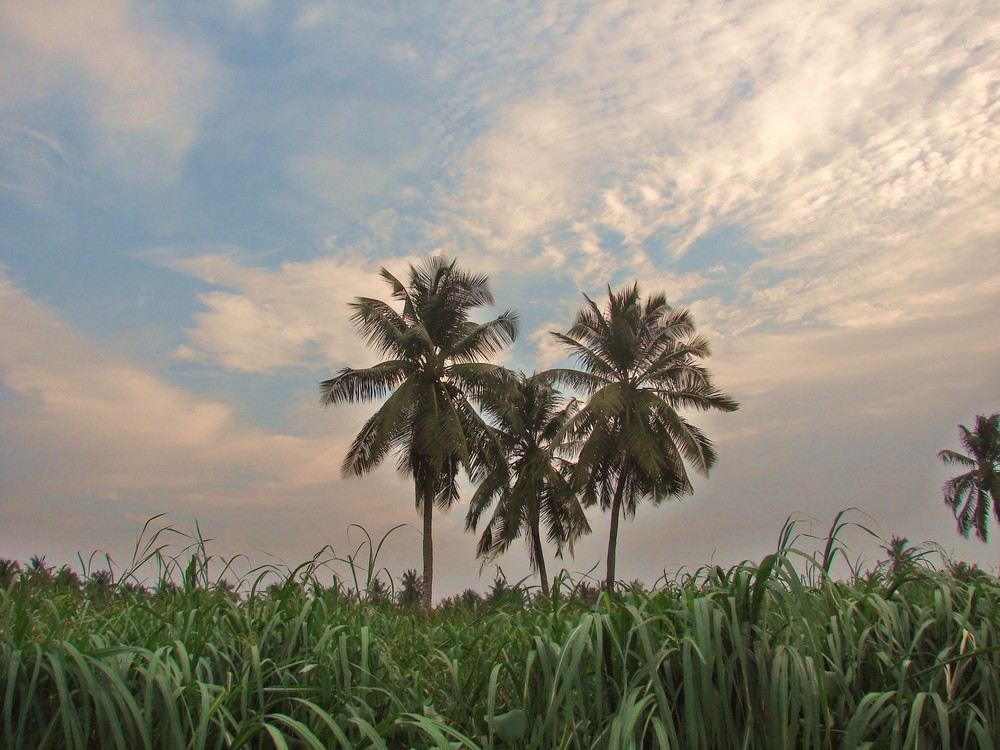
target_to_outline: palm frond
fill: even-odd
[[[390,354],[397,358],[406,355],[403,338],[408,326],[405,319],[395,310],[383,301],[369,298],[358,298],[348,306],[354,311],[350,319],[355,328],[368,345],[382,356]]]
[[[406,435],[410,420],[410,414],[413,407],[412,388],[404,382],[366,422],[352,443],[341,467],[342,474],[360,476],[377,467],[391,451],[400,447]]]
[[[972,468],[976,467],[977,463],[974,459],[954,451],[945,449],[938,452],[939,458],[946,464],[957,464],[961,466]]]
[[[412,370],[410,365],[407,361],[393,360],[363,369],[342,368],[334,378],[321,382],[320,387],[320,404],[327,405],[342,403],[354,403],[361,401],[380,400],[386,396],[405,379]]]
[[[393,298],[404,302],[410,299],[407,287],[401,282],[386,268],[381,267],[379,274],[389,285],[391,290],[391,295]],[[413,270],[411,265],[411,276]]]
[[[450,353],[455,362],[475,362],[493,356],[513,343],[517,336],[519,323],[517,314],[507,310],[497,318],[485,323],[471,325],[461,340],[456,343]]]

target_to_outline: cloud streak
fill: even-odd
[[[173,354],[181,359],[208,363],[238,372],[268,374],[283,368],[361,366],[373,357],[351,327],[349,303],[359,296],[387,297],[386,287],[378,275],[378,267],[359,255],[347,252],[310,261],[282,263],[277,269],[251,265],[251,259],[226,249],[184,257],[172,250],[162,248],[145,256],[171,268],[228,291],[214,290],[198,296],[206,310],[194,316],[194,326],[188,332],[190,343],[178,347]],[[383,264],[395,273],[405,274],[406,265],[420,261],[418,257],[400,257]]]
[[[183,158],[197,136],[199,125],[221,81],[221,70],[205,46],[169,27],[149,7],[120,0],[83,1],[69,4],[45,1],[5,4],[0,12],[0,87],[3,103],[0,112],[8,122],[27,111],[44,117],[48,132],[44,138],[71,141],[75,153],[93,159],[116,177],[152,185],[165,185],[177,177]],[[78,144],[78,129],[82,129],[89,142]],[[66,120],[73,122],[78,128],[66,128]]]
[[[4,425],[0,506],[11,523],[0,536],[5,555],[25,559],[39,550],[69,562],[77,551],[110,550],[116,558],[128,553],[131,539],[146,518],[168,511],[176,519],[195,517],[215,540],[216,554],[257,553],[258,563],[272,553],[297,563],[328,543],[343,547],[347,525],[360,520],[376,534],[410,516],[406,511],[411,492],[388,470],[362,481],[341,481],[338,467],[359,419],[349,407],[318,421],[299,436],[269,432],[239,420],[230,404],[207,400],[169,383],[122,357],[107,354],[0,275],[0,416]],[[392,557],[398,569],[419,550],[419,539]],[[63,517],[91,519],[84,522],[62,523]]]
[[[998,16],[976,2],[904,13],[898,5],[852,3],[790,8],[778,3],[738,6],[720,3],[633,11],[608,3],[580,12],[571,35],[551,35],[547,63],[533,79],[534,89],[507,103],[493,127],[472,143],[462,167],[462,187],[449,204],[459,230],[505,254],[530,254],[538,237],[547,237],[591,284],[628,271],[629,259],[638,252],[662,266],[690,251],[694,242],[716,227],[738,224],[766,256],[741,283],[761,291],[761,302],[779,296],[778,309],[793,301],[792,320],[815,314],[831,325],[845,322],[828,311],[840,302],[853,309],[858,297],[873,296],[925,270],[927,252],[921,243],[955,229],[954,217],[984,212],[977,231],[965,233],[972,244],[996,238],[997,184],[983,177],[1000,167],[1000,97],[995,86]],[[620,235],[620,247],[601,238],[608,229]],[[860,306],[845,316],[849,322],[866,312]],[[981,252],[966,259],[972,264],[986,259]]]
[[[64,326],[52,312],[31,300],[4,278],[0,278],[0,306],[2,310],[0,370],[5,387],[18,396],[7,411],[8,423],[24,443],[50,454],[55,465],[34,480],[58,493],[82,493],[97,499],[144,493],[180,500],[206,491],[218,471],[230,481],[237,476],[244,489],[230,488],[236,496],[253,487],[255,480],[295,482],[297,467],[313,452],[326,449],[287,435],[270,435],[236,421],[229,405],[203,400],[119,358],[103,354],[83,337]],[[27,445],[13,447],[17,453]]]

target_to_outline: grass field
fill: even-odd
[[[431,612],[352,596],[341,586],[319,586],[312,563],[289,573],[277,584],[254,586],[240,596],[210,580],[203,548],[147,588],[92,576],[81,587],[41,582],[24,573],[0,592],[0,744],[11,750],[46,748],[663,748],[996,748],[1000,734],[1000,580],[964,566],[929,567],[914,549],[845,582],[827,576],[837,548],[834,532],[824,551],[807,557],[789,545],[760,562],[727,569],[709,567],[651,590],[622,588],[615,597],[586,595],[566,579],[551,599],[534,598],[515,588],[486,601],[453,599]]]

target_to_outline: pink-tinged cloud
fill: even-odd
[[[160,513],[169,513],[160,525],[172,524],[192,536],[196,519],[205,535],[214,539],[208,551],[221,556],[245,555],[256,564],[282,559],[293,568],[329,544],[341,558],[356,553],[365,536],[351,524],[360,524],[377,539],[400,523],[380,561],[397,577],[408,567],[420,568],[420,537],[411,484],[396,475],[393,462],[368,477],[342,480],[339,469],[348,445],[367,415],[367,407],[319,408],[300,421],[304,435],[276,434],[238,420],[230,404],[207,400],[171,384],[119,354],[110,353],[76,331],[0,274],[0,385],[7,393],[0,405],[0,504],[5,520],[0,537],[2,556],[25,560],[34,553],[48,554],[50,563],[76,563],[76,552],[108,551],[116,561],[127,560],[144,520]],[[461,510],[443,520],[437,536],[442,549],[460,550],[467,562],[473,560],[475,539],[463,533]],[[475,583],[466,566],[440,575],[442,590]],[[337,574],[347,577],[350,569],[340,565]],[[184,548],[180,540],[171,554]]]

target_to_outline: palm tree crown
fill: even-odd
[[[706,475],[717,459],[711,440],[677,412],[679,408],[732,411],[740,405],[713,385],[708,371],[698,363],[710,354],[707,340],[695,334],[694,322],[688,310],[670,308],[663,293],[653,294],[643,301],[637,284],[614,291],[610,289],[604,310],[584,294],[586,301],[567,334],[553,333],[567,347],[582,369],[554,371],[560,380],[590,396],[573,421],[571,433],[582,441],[575,476],[586,505],[598,504],[611,512],[606,587],[613,587],[619,516],[634,517],[639,500],[648,496],[654,504],[692,492],[685,461]]]
[[[974,429],[970,431],[963,425],[959,426],[960,441],[968,454],[947,450],[940,451],[938,455],[947,464],[956,464],[969,470],[965,473],[951,478],[943,485],[944,499],[954,513],[960,533],[967,538],[974,528],[976,537],[987,542],[991,501],[994,516],[1000,524],[1000,413],[994,413],[988,417],[977,415]]]
[[[475,530],[483,515],[492,506],[494,510],[480,538],[476,552],[481,556],[493,556],[505,552],[517,537],[524,535],[528,543],[530,565],[539,574],[543,596],[549,594],[549,587],[539,526],[544,522],[549,542],[556,545],[556,555],[561,556],[565,546],[572,550],[575,539],[591,530],[569,478],[572,465],[559,454],[564,453],[566,427],[578,407],[575,400],[568,400],[552,385],[552,377],[547,373],[510,373],[506,388],[494,390],[482,400],[483,411],[490,417],[502,452],[502,460],[487,468],[470,505],[465,528]]]
[[[431,257],[418,267],[411,266],[407,285],[383,268],[380,273],[391,289],[391,297],[403,306],[400,311],[384,301],[361,297],[351,304],[353,324],[370,347],[386,359],[363,370],[345,367],[333,378],[320,383],[322,405],[386,399],[357,434],[342,464],[342,474],[361,476],[378,466],[390,452],[396,454],[398,471],[414,480],[416,505],[423,518],[423,600],[428,608],[432,600],[433,554],[431,527],[433,505],[448,509],[458,498],[457,476],[460,465],[471,475],[476,472],[477,458],[491,444],[488,429],[470,401],[496,385],[501,368],[484,361],[514,341],[517,333],[517,315],[509,310],[490,322],[476,323],[469,318],[475,308],[494,303],[486,275],[468,273],[442,257]]]

